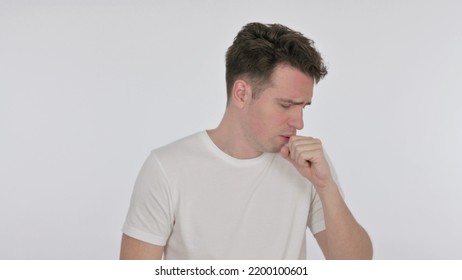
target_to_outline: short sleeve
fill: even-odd
[[[128,213],[122,230],[126,235],[145,242],[161,246],[166,244],[172,230],[174,222],[172,199],[167,178],[155,154],[151,153],[144,163],[137,177],[131,199]]]
[[[311,193],[310,210],[308,218],[308,227],[312,233],[314,235],[319,232],[323,231],[326,227],[325,228],[324,214],[322,204],[320,199],[314,187],[314,186],[311,185],[312,190]]]
[[[310,212],[308,218],[308,226],[313,235],[322,231],[326,229],[324,218],[324,214],[322,204],[319,196],[316,191],[315,186],[311,185],[312,190],[311,195],[311,203]],[[330,167],[332,176],[338,187],[340,192],[341,196],[344,197],[343,191],[342,191],[336,171],[329,157],[325,151],[324,152],[325,156],[328,163]]]

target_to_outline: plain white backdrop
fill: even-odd
[[[305,128],[300,134],[321,138],[335,166],[351,210],[370,234],[374,244],[376,259],[462,259],[462,183],[459,175],[462,170],[462,86],[460,82],[462,70],[462,4],[458,1],[240,1],[125,1],[121,0],[69,1],[0,1],[0,259],[118,259],[121,230],[136,176],[150,150],[200,130],[215,128],[225,109],[224,54],[239,29],[248,22],[281,23],[301,32],[314,40],[329,67],[329,75],[316,86],[313,104],[305,113]],[[310,259],[323,258],[311,237],[307,248]]]

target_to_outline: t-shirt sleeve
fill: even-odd
[[[310,212],[308,218],[308,226],[313,235],[322,231],[326,229],[322,204],[318,194],[317,194],[316,190],[312,184],[311,187],[312,188],[311,195],[311,205]],[[325,151],[324,152],[327,160],[330,167],[332,176],[338,187],[341,195],[344,197],[344,195],[340,185],[336,171],[330,159]]]
[[[325,228],[324,214],[322,204],[320,199],[314,187],[314,186],[311,185],[312,190],[311,193],[311,205],[309,214],[308,219],[308,226],[313,235],[326,229]]]
[[[173,227],[174,220],[172,200],[171,192],[166,175],[162,167],[154,153],[151,153],[143,165],[137,177],[131,199],[128,213],[122,230],[126,235],[145,242],[161,246],[166,245],[169,236]]]

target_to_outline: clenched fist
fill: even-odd
[[[327,187],[335,183],[331,174],[330,168],[325,156],[324,153],[321,141],[312,137],[296,136],[291,136],[288,143],[281,148],[280,153],[284,158],[288,160],[294,165],[301,175],[307,178],[319,190]]]

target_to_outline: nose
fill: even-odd
[[[294,128],[298,130],[299,130],[303,129],[304,125],[303,116],[303,108],[294,108],[294,109],[291,113],[290,117],[289,118],[289,125]]]

